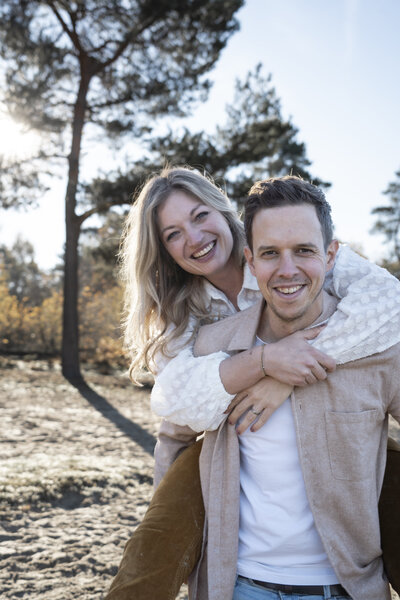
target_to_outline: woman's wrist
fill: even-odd
[[[263,377],[267,377],[268,375],[265,369],[264,356],[264,351],[266,344],[263,344],[261,347],[261,353],[260,364]]]
[[[262,347],[262,353],[260,358],[260,370],[262,374],[261,378],[267,377],[271,377],[280,381],[283,383],[291,383],[282,377],[282,367],[285,367],[285,358],[280,351],[281,349],[279,342],[274,342],[272,343],[265,343]],[[261,364],[262,359],[262,366]]]

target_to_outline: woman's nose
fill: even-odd
[[[192,247],[196,246],[201,242],[202,238],[202,233],[199,229],[194,227],[191,227],[187,229],[186,234],[186,240],[188,244]]]

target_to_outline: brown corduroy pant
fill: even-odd
[[[186,581],[199,559],[202,545],[204,522],[204,508],[199,477],[199,458],[202,442],[198,441],[179,455],[162,480],[155,493],[143,520],[125,546],[123,557],[118,571],[104,600],[174,600],[183,582]]]

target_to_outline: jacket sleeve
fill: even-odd
[[[164,420],[161,423],[157,441],[154,453],[155,460],[154,477],[154,486],[157,487],[170,466],[181,452],[187,447],[193,444],[196,440],[198,434],[188,427],[183,427]]]
[[[192,348],[185,348],[176,357],[169,361],[156,378],[151,397],[151,407],[156,414],[178,425],[188,425],[193,431],[216,430],[226,415],[223,413],[234,396],[226,392],[219,375],[219,367],[221,362],[230,355],[223,352],[218,352],[200,357],[193,357]]]
[[[359,359],[385,350],[400,342],[400,282],[386,270],[363,258],[346,246],[341,246],[331,275],[328,281],[327,291],[340,299],[337,309],[322,332],[310,343],[336,360],[340,364]]]
[[[392,349],[396,352],[392,367],[388,369],[389,375],[388,379],[390,384],[390,401],[387,408],[387,411],[397,422],[400,426],[400,343],[396,348]],[[396,440],[400,443],[400,431],[397,437],[396,435]]]

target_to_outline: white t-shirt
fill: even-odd
[[[327,585],[338,583],[338,579],[329,562],[315,525],[312,513],[307,499],[297,446],[295,428],[289,397],[272,415],[259,431],[253,432],[248,429],[239,436],[240,452],[240,512],[239,545],[237,569],[239,574],[252,579],[284,584],[303,585]]]

